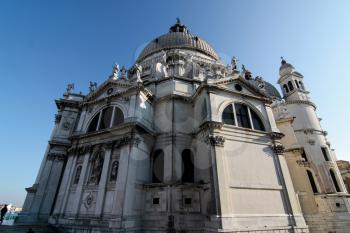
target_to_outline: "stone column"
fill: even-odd
[[[101,175],[98,188],[98,192],[96,200],[95,214],[98,218],[99,217],[101,216],[103,211],[104,203],[106,188],[106,183],[107,185],[109,166],[111,157],[112,147],[112,143],[109,143],[104,145],[105,152],[103,166]]]
[[[207,139],[207,143],[211,144],[211,158],[212,170],[211,174],[212,178],[211,177],[212,189],[212,196],[213,194],[212,200],[215,201],[215,214],[218,215],[225,213],[225,205],[227,197],[226,198],[225,183],[225,179],[224,168],[225,164],[224,157],[224,147],[225,138],[222,136],[210,134]]]

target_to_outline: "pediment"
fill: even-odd
[[[132,86],[129,81],[125,80],[115,80],[109,79],[97,87],[95,91],[90,92],[88,96],[87,97],[86,101],[97,101],[105,98],[111,95],[118,93],[123,92],[130,88]]]
[[[216,83],[215,84],[222,88],[226,89],[230,91],[240,93],[245,95],[254,96],[260,98],[269,98],[268,96],[253,83],[240,77],[238,78],[232,79],[228,79],[224,81],[220,81]]]

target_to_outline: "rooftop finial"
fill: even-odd
[[[286,64],[286,62],[283,56],[279,57],[281,58],[281,63],[282,65]]]
[[[172,32],[183,32],[187,33],[188,31],[185,25],[182,24],[179,17],[176,18],[176,23],[172,26],[171,26],[169,31]]]
[[[176,19],[176,24],[181,24],[180,18],[178,16]]]

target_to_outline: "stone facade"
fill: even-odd
[[[214,50],[203,40],[189,33],[186,27],[178,21],[168,33],[153,40],[140,55],[135,65],[128,70],[115,65],[111,76],[100,86],[90,82],[90,93],[83,95],[72,93],[73,85],[69,85],[63,97],[56,101],[58,111],[52,135],[36,180],[33,186],[27,189],[28,194],[18,223],[47,222],[67,232],[245,232],[310,232],[307,224],[322,221],[321,217],[328,217],[336,222],[338,217],[348,218],[349,210],[348,195],[335,163],[335,157],[329,147],[314,111],[316,106],[308,99],[306,90],[284,93],[283,101],[276,88],[259,77],[253,78],[251,72],[244,67],[238,71],[235,57],[229,66],[223,65]],[[295,75],[289,64],[283,61],[280,82],[282,86]],[[315,176],[316,194],[308,177],[308,170]],[[321,147],[326,149],[328,160],[323,162]],[[308,155],[308,160],[303,159],[305,150]],[[336,188],[333,182],[332,177],[338,181]],[[326,172],[331,168],[333,176]],[[297,78],[302,79],[298,72]]]

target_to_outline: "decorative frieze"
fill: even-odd
[[[209,143],[213,146],[224,146],[225,138],[222,136],[216,135],[218,136],[210,135],[207,138],[206,143],[209,144]]]

